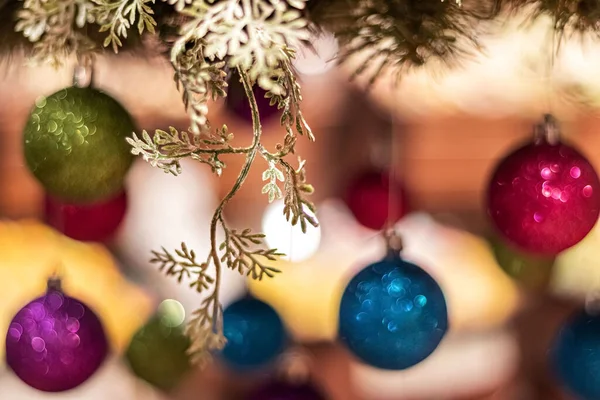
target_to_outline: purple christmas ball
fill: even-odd
[[[83,303],[66,295],[56,288],[49,288],[45,295],[29,303],[18,312],[10,324],[6,340],[6,354],[7,364],[21,380],[32,387],[45,392],[60,392],[72,389],[83,383],[95,373],[107,357],[108,344],[104,329],[98,317]]]
[[[293,384],[280,381],[274,381],[263,386],[249,395],[245,400],[327,400],[327,397],[314,387],[308,384],[295,385]]]

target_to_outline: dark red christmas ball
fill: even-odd
[[[252,124],[252,115],[250,105],[243,86],[237,73],[233,73],[230,80],[226,100],[226,106],[229,111],[236,116],[249,124]],[[270,99],[265,97],[266,91],[256,84],[253,87],[254,96],[257,103],[261,123],[264,123],[279,115],[280,110],[278,110],[277,105],[270,106]]]
[[[96,315],[83,303],[66,295],[59,290],[49,289],[44,296],[33,301],[19,311],[10,324],[6,339],[6,360],[9,367],[23,382],[36,389],[47,392],[61,392],[73,389],[88,380],[100,367],[107,357],[109,346],[102,324]]]
[[[488,212],[495,226],[506,239],[523,250],[533,253],[548,255],[555,255],[581,241],[591,230],[598,220],[600,211],[600,182],[597,174],[590,162],[574,148],[562,143],[550,144],[545,141],[528,144],[511,153],[501,161],[492,176],[488,190]]]
[[[261,387],[246,397],[246,400],[327,400],[327,397],[314,387],[308,384],[295,385],[291,383],[287,383],[282,381],[272,381]]]
[[[45,215],[47,224],[53,227],[61,232],[65,235],[76,240],[83,241],[103,242],[111,238],[119,227],[125,216],[127,209],[127,193],[123,191],[116,197],[100,203],[90,204],[69,204],[47,195],[45,199]]]
[[[350,210],[360,224],[368,228],[375,230],[380,230],[386,227],[389,218],[394,218],[396,222],[408,213],[407,197],[406,192],[402,184],[398,181],[390,182],[390,174],[386,171],[369,170],[358,176],[349,186],[346,191],[345,197],[345,201]],[[390,202],[392,196],[394,203],[390,208]],[[392,188],[392,192],[390,197],[390,188]],[[391,217],[389,215],[391,207]]]

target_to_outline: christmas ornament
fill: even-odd
[[[52,278],[48,282],[48,289],[45,295],[31,302],[19,311],[10,324],[6,340],[6,356],[7,364],[22,381],[36,389],[47,392],[60,392],[72,389],[82,384],[95,373],[105,360],[108,352],[108,342],[100,320],[85,304],[64,294],[61,289],[59,279]]]
[[[174,300],[165,300],[161,304],[157,313],[151,320],[136,333],[126,353],[126,359],[134,374],[153,386],[165,391],[169,391],[176,387],[183,377],[190,369],[190,360],[187,353],[190,343],[188,338],[184,333],[184,325],[185,313],[182,305]]]
[[[493,174],[488,188],[488,212],[498,231],[513,244],[528,252],[547,255],[555,255],[581,241],[591,230],[598,220],[600,209],[600,182],[594,169],[587,159],[575,149],[553,138],[557,131],[552,118],[548,117],[538,128],[536,140],[514,151],[502,160]]]
[[[60,263],[60,271],[69,278],[64,284],[64,289],[69,295],[82,301],[94,310],[102,322],[110,342],[111,349],[118,354],[127,347],[134,333],[147,321],[153,310],[152,300],[145,291],[133,284],[124,277],[112,254],[102,245],[76,241],[63,236],[53,229],[37,221],[0,221],[0,246],[2,250],[2,261],[0,265],[0,291],[2,298],[0,305],[0,331],[7,332],[15,311],[46,290],[46,283],[43,277],[49,276],[56,271],[56,264]],[[0,358],[5,359],[5,346],[0,346]]]
[[[284,350],[286,342],[286,334],[284,326],[279,316],[272,307],[256,299],[250,298],[244,298],[232,304],[225,309],[223,316],[223,332],[227,342],[221,354],[225,362],[235,368],[241,369],[262,367],[275,359]]]
[[[388,256],[381,261],[371,264],[354,276],[343,293],[339,312],[339,335],[341,340],[354,355],[365,363],[374,367],[391,370],[401,370],[409,368],[423,361],[438,347],[448,328],[448,318],[444,294],[432,277],[419,267],[402,259],[397,251],[391,250],[391,245]]]
[[[124,178],[132,162],[132,154],[125,138],[135,131],[134,123],[125,109],[116,101],[104,93],[91,88],[69,87],[46,97],[41,97],[37,101],[24,130],[24,152],[28,167],[50,195],[69,203],[90,203],[103,201],[115,195],[122,189]]]
[[[226,100],[226,106],[228,110],[242,120],[252,125],[252,114],[249,102],[239,76],[236,72],[232,72],[229,82]],[[265,123],[278,115],[279,111],[276,105],[270,105],[271,99],[264,96],[268,93],[257,84],[254,84],[252,88],[258,108],[261,123]]]
[[[291,383],[280,381],[271,381],[252,392],[246,397],[246,400],[325,400],[328,398],[313,386],[309,384],[300,384],[296,385]]]
[[[127,208],[127,196],[125,192],[122,192],[115,197],[99,203],[78,205],[63,202],[50,196],[46,196],[45,201],[45,210],[46,222],[51,226],[62,232],[65,235],[76,240],[85,241],[103,242],[111,238],[119,227],[125,216]]]
[[[389,172],[385,171],[370,170],[363,173],[348,186],[345,196],[345,201],[351,211],[359,223],[368,228],[375,230],[379,230],[383,229],[390,218],[395,218],[395,222],[403,217],[408,212],[407,197],[404,188],[398,181],[390,182]],[[390,208],[390,202],[391,198],[393,199],[392,210]],[[388,215],[391,211],[393,215]]]
[[[500,238],[494,237],[490,241],[490,243],[499,266],[510,276],[529,289],[538,290],[544,290],[549,284],[552,274],[555,257],[546,257],[528,253],[515,249],[508,244],[504,243]]]
[[[582,311],[573,317],[561,330],[557,338],[551,353],[553,365],[556,373],[561,382],[580,400],[595,400],[600,398],[600,316],[590,314],[586,311]]]

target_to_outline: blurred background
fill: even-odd
[[[487,55],[469,60],[459,69],[440,74],[427,70],[407,75],[396,89],[385,76],[368,92],[362,82],[349,83],[347,69],[335,66],[336,43],[330,36],[317,39],[317,55],[303,50],[296,64],[303,84],[303,111],[317,138],[316,144],[300,139],[297,152],[307,161],[308,181],[314,185],[320,227],[302,236],[281,222],[282,217],[261,193],[263,165],[258,161],[244,187],[228,206],[225,216],[234,227],[264,230],[269,240],[292,257],[280,263],[284,274],[269,282],[252,283],[228,270],[222,288],[225,306],[249,292],[271,305],[279,313],[295,341],[273,369],[239,374],[216,362],[203,371],[191,369],[165,391],[137,377],[123,357],[137,331],[144,326],[165,299],[175,300],[182,320],[198,305],[203,297],[157,270],[149,261],[152,250],[177,248],[183,240],[200,255],[208,252],[209,222],[218,200],[231,188],[243,160],[235,157],[224,158],[227,168],[219,179],[205,166],[186,160],[181,177],[170,176],[137,159],[127,178],[128,207],[126,217],[113,240],[105,245],[83,245],[61,237],[43,225],[44,192],[25,166],[22,150],[22,131],[35,98],[71,85],[72,65],[59,69],[26,66],[17,56],[3,63],[0,84],[0,327],[5,330],[16,311],[41,291],[58,258],[65,266],[65,286],[97,310],[107,327],[114,353],[99,373],[75,391],[51,396],[27,387],[2,366],[0,370],[0,398],[4,400],[60,399],[235,399],[276,374],[298,369],[333,400],[435,399],[464,400],[570,399],[549,371],[546,352],[564,319],[600,286],[598,233],[595,229],[588,238],[547,265],[535,265],[532,274],[504,270],[495,259],[483,203],[488,178],[496,163],[513,148],[532,136],[532,126],[549,110],[560,120],[564,137],[579,147],[597,169],[600,165],[600,120],[594,110],[600,102],[600,52],[585,42],[568,42],[549,69],[548,25],[542,22],[526,29],[508,23],[503,34],[490,39]],[[335,342],[339,299],[345,283],[361,267],[381,257],[384,247],[376,232],[360,225],[342,200],[347,187],[361,172],[380,165],[391,166],[402,181],[411,210],[398,223],[408,259],[418,261],[440,284],[448,299],[452,330],[429,360],[405,372],[384,372],[361,365]],[[94,84],[120,101],[132,115],[140,129],[188,128],[187,117],[172,79],[170,66],[162,60],[127,56],[97,59],[94,69]],[[212,124],[226,122],[239,144],[251,141],[251,126],[225,104],[210,104]],[[276,118],[263,122],[265,143],[272,148],[284,136]],[[148,361],[159,365],[168,351]]]

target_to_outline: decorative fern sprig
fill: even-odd
[[[60,66],[66,57],[73,52],[89,52],[93,47],[92,41],[78,30],[94,20],[92,11],[93,5],[89,0],[24,0],[22,9],[17,12],[17,22],[15,26],[15,30],[22,33],[30,41],[34,43],[33,52],[35,62],[48,62],[56,66]]]
[[[306,196],[311,195],[314,191],[313,186],[306,183],[305,161],[299,158],[299,166],[296,170],[288,163],[284,160],[280,160],[281,165],[284,167],[286,175],[285,188],[284,209],[283,211],[286,218],[293,226],[299,222],[303,232],[306,233],[308,224],[317,227],[318,223],[314,216],[316,213],[316,207],[312,202],[308,200]],[[307,212],[310,211],[312,215]]]
[[[195,362],[204,363],[213,351],[222,349],[225,344],[219,292],[222,268],[228,268],[255,279],[270,278],[281,272],[270,264],[283,254],[264,245],[264,235],[246,229],[239,231],[227,226],[222,211],[241,188],[258,154],[269,163],[263,177],[266,183],[263,189],[270,202],[284,195],[278,184],[282,181],[285,192],[285,214],[293,224],[300,223],[304,231],[307,224],[316,225],[316,221],[306,210],[314,212],[314,206],[304,197],[312,192],[312,187],[305,183],[304,164],[295,170],[284,158],[294,153],[297,136],[314,137],[300,110],[302,97],[292,64],[295,53],[292,46],[309,38],[308,23],[299,11],[305,7],[307,0],[221,0],[162,0],[172,6],[181,15],[178,36],[168,43],[175,81],[191,119],[189,132],[174,129],[156,130],[153,134],[143,131],[127,139],[133,154],[139,155],[153,166],[173,175],[182,173],[180,161],[186,157],[208,165],[219,176],[226,164],[219,158],[224,154],[239,154],[245,156],[245,161],[233,186],[217,207],[210,223],[210,250],[205,260],[199,260],[197,254],[183,243],[179,249],[154,251],[151,259],[165,274],[187,284],[197,292],[206,294],[198,309],[193,312],[187,330],[192,342],[190,352]],[[134,28],[139,33],[155,34],[155,0],[25,0],[17,28],[38,47],[37,54],[68,54],[89,51],[80,44],[79,29],[94,24],[101,33],[107,32],[102,45],[117,53]],[[225,125],[213,130],[208,119],[208,101],[226,97],[228,69],[236,69],[252,111],[253,136],[251,146],[235,148],[232,144],[233,135]],[[261,128],[259,112],[252,88],[256,84],[268,91],[268,95],[281,112],[281,124],[286,132],[282,143],[271,153],[261,144]],[[222,243],[216,242],[219,231],[225,233]]]
[[[257,280],[262,280],[264,276],[271,278],[282,271],[278,269],[265,265],[260,258],[270,261],[274,261],[279,257],[284,255],[275,249],[257,248],[252,247],[263,245],[264,234],[251,233],[251,229],[246,229],[241,232],[225,229],[225,239],[219,249],[224,251],[221,261],[226,263],[228,268],[237,271],[241,274],[245,274]]]
[[[112,46],[113,52],[118,53],[120,47],[123,45],[122,40],[127,38],[129,30],[135,25],[140,36],[145,30],[150,33],[154,33],[157,24],[153,16],[154,12],[152,8],[149,4],[153,4],[155,0],[91,0],[95,3],[94,12],[96,19],[100,26],[99,32],[109,32],[103,43],[104,47]]]
[[[158,264],[161,270],[180,281],[186,281],[199,292],[209,292],[199,309],[195,311],[188,327],[192,342],[191,352],[195,361],[204,362],[212,352],[221,348],[224,344],[222,328],[222,311],[219,302],[219,289],[222,266],[256,279],[271,278],[281,271],[268,264],[284,254],[264,246],[264,234],[250,232],[249,228],[241,231],[230,228],[223,219],[223,209],[242,186],[257,155],[260,154],[269,161],[269,167],[262,176],[268,180],[266,187],[270,202],[282,194],[276,182],[284,181],[286,197],[292,199],[286,209],[291,221],[302,224],[304,231],[306,223],[316,224],[316,220],[306,213],[302,205],[309,204],[309,209],[314,211],[314,206],[301,195],[313,193],[305,183],[304,163],[296,171],[282,158],[293,151],[295,140],[286,140],[276,153],[269,153],[261,143],[261,129],[259,113],[249,73],[238,67],[238,73],[251,106],[253,123],[253,138],[251,146],[238,148],[232,146],[230,142],[233,136],[225,126],[212,132],[205,129],[196,135],[171,128],[169,132],[157,130],[153,137],[143,131],[141,140],[135,133],[128,141],[134,154],[138,154],[153,165],[175,175],[181,172],[180,160],[187,157],[209,164],[217,174],[225,166],[219,159],[220,154],[245,154],[246,160],[235,183],[229,192],[222,200],[212,218],[210,228],[211,249],[205,261],[199,262],[194,251],[183,244],[174,254],[164,249],[160,252],[154,252],[152,262]],[[286,138],[295,138],[297,132],[286,128]],[[224,233],[224,240],[218,245],[217,236],[219,229]],[[214,277],[206,272],[214,267]],[[286,170],[285,174],[277,168],[279,164]],[[286,102],[282,94],[279,101]]]

